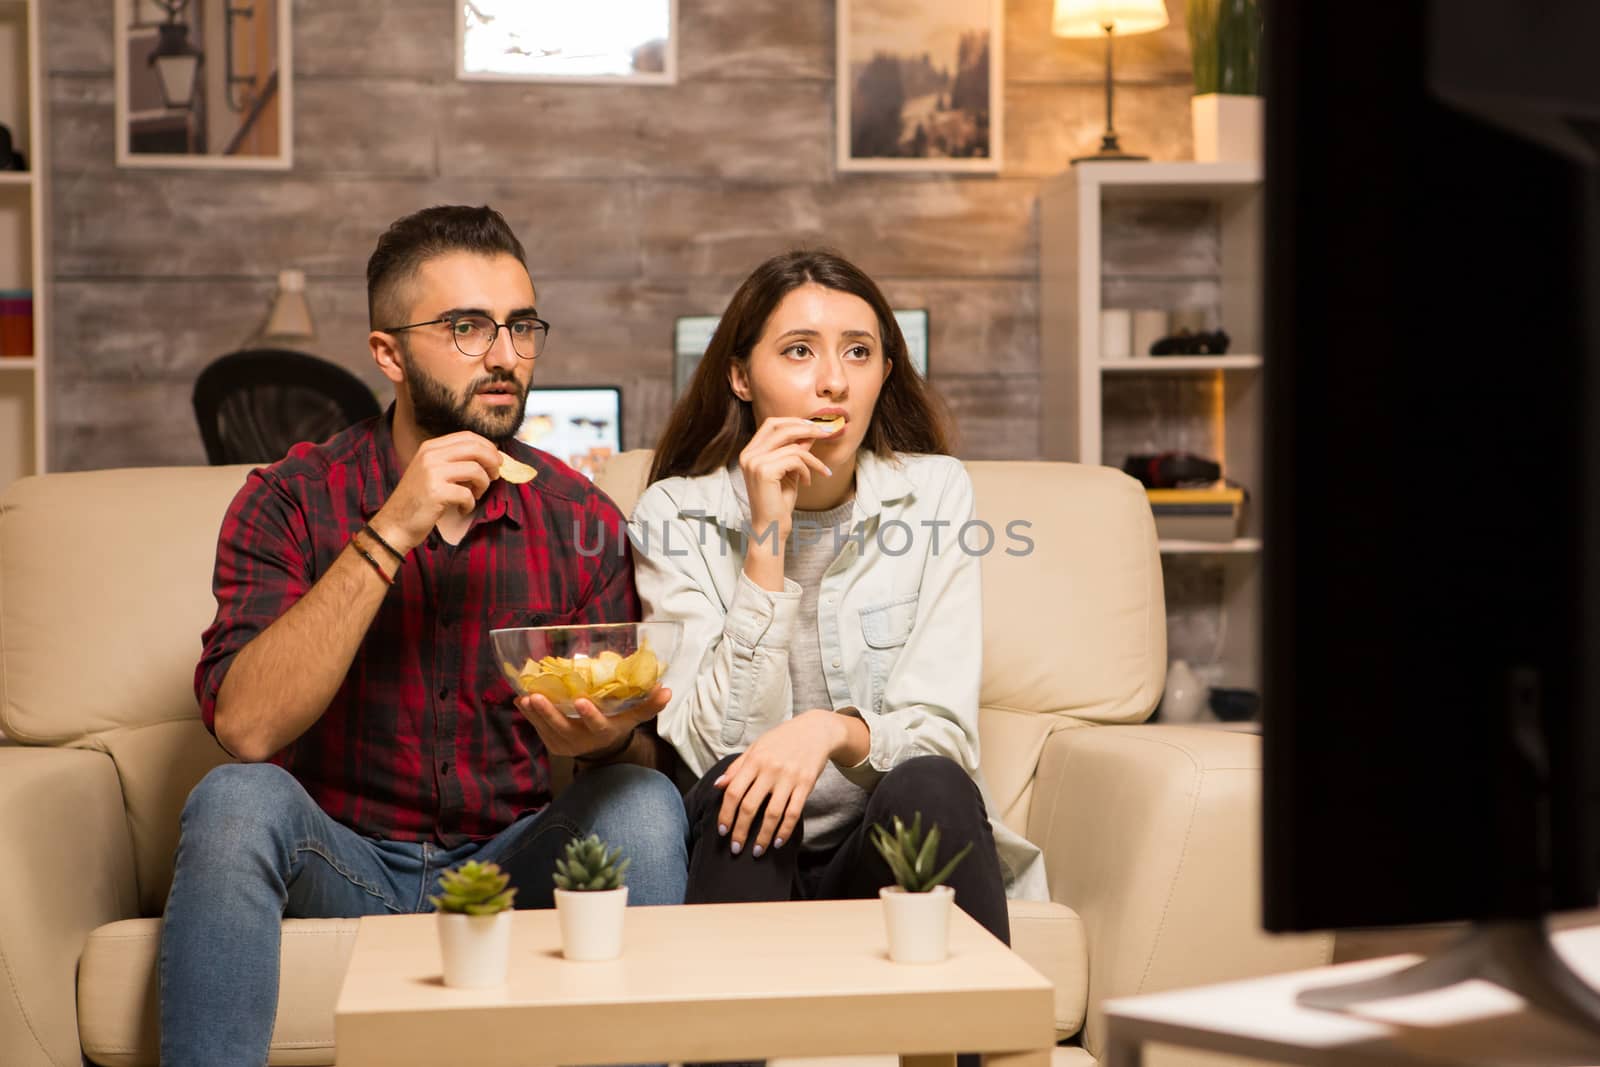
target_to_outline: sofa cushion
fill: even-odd
[[[181,720],[108,731],[79,742],[80,746],[106,752],[115,764],[121,787],[135,859],[139,910],[141,916],[159,916],[163,911],[172,876],[181,812],[190,791],[212,768],[230,759],[196,716]]]
[[[983,675],[980,702],[987,706],[1067,715],[1094,723],[1143,722],[1159,698],[1165,676],[1165,611],[1160,560],[1150,508],[1140,484],[1112,468],[1062,463],[1016,462],[973,462],[966,465],[974,483],[978,517],[995,529],[995,548],[983,556]]]
[[[596,485],[608,494],[624,515],[631,516],[634,506],[646,487],[650,464],[653,458],[653,449],[635,449],[613,455],[605,460],[598,470],[595,477]]]
[[[1086,1015],[1089,970],[1084,922],[1077,913],[1064,905],[1050,902],[1012,900],[1008,902],[1012,947],[1026,961],[1052,982],[1055,988],[1055,1024],[1058,1039],[1070,1036],[1082,1027]]]
[[[1165,611],[1160,558],[1148,500],[1138,482],[1111,468],[1062,463],[972,462],[965,465],[974,483],[977,518],[994,530],[994,546],[982,556],[983,606],[983,670],[980,693],[981,764],[993,804],[1010,827],[1023,830],[1040,752],[1051,733],[1087,722],[1132,723],[1144,721],[1159,699],[1165,676]],[[1040,589],[1050,589],[1051,597],[1041,601]],[[970,547],[982,547],[976,531]]]
[[[117,777],[111,761],[97,752],[0,745],[0,836],[13,858],[0,911],[0,1063],[10,1067],[57,1067],[77,1063],[78,1031],[72,990],[79,949],[88,935],[101,924],[135,914],[134,864]]]
[[[112,728],[197,717],[192,680],[201,649],[200,635],[215,613],[210,581],[221,519],[249,470],[246,466],[93,471],[23,478],[6,489],[0,513],[0,730],[24,743],[59,744]],[[69,564],[39,566],[44,557]]]
[[[160,920],[140,919],[112,923],[95,930],[87,940],[78,971],[79,1030],[84,1053],[91,1062],[109,1067],[159,1067],[159,989],[157,964],[160,939]],[[279,1007],[268,1062],[274,1065],[330,1065],[334,1063],[334,1007],[354,945],[359,919],[287,920],[283,925]]]
[[[1016,833],[1027,836],[1028,815],[1034,788],[1033,771],[1050,736],[1061,730],[1088,727],[1087,723],[1063,716],[1042,714],[981,705],[979,710],[980,762],[994,815]]]
[[[1189,726],[1142,725],[1065,731],[1050,737],[1040,760],[1038,786],[1030,814],[1029,837],[1043,846],[1051,891],[1087,917],[1084,930],[1093,966],[1089,978],[1093,1002],[1318,965],[1328,960],[1333,946],[1331,936],[1264,934],[1260,928],[1260,739],[1253,735]],[[1095,1056],[1104,1051],[1105,1020],[1098,1009],[1088,1018],[1081,1043]]]

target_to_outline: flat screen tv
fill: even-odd
[[[516,436],[518,440],[551,454],[592,479],[601,462],[622,450],[622,412],[621,391],[619,387],[548,386],[529,388],[523,422]]]
[[[1409,0],[1383,5],[1378,24],[1357,27],[1349,5],[1282,0],[1265,7],[1265,318],[1263,523],[1264,923],[1272,931],[1296,931],[1459,921],[1481,924],[1440,974],[1495,970],[1488,957],[1531,953],[1543,985],[1571,986],[1548,968],[1541,917],[1596,905],[1600,884],[1600,207],[1594,158],[1600,146],[1600,83],[1592,53],[1600,32],[1600,4],[1578,0],[1526,4],[1525,0]],[[1587,990],[1566,988],[1567,1013],[1593,1014],[1600,1003]]]

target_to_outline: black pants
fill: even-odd
[[[755,858],[749,846],[736,855],[730,850],[731,839],[716,832],[723,791],[712,784],[736,757],[729,755],[712,767],[685,795],[691,840],[686,904],[774,901],[797,899],[862,899],[876,897],[880,888],[895,884],[892,872],[870,841],[868,829],[877,823],[891,827],[895,815],[907,823],[920,811],[924,830],[936,824],[941,828],[940,863],[971,841],[975,846],[946,881],[955,891],[955,903],[998,938],[1009,945],[1009,925],[1004,886],[990,824],[977,786],[958,764],[944,756],[919,756],[894,768],[880,780],[870,796],[862,820],[831,853],[803,852],[804,819],[790,841]],[[751,824],[758,828],[765,813],[764,805]]]

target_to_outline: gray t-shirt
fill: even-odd
[[[788,664],[793,698],[792,715],[816,708],[833,708],[824,674],[818,622],[820,584],[825,572],[839,555],[855,506],[851,499],[824,513],[795,510],[785,557],[785,577],[797,583],[801,590],[797,621],[789,649]],[[806,850],[834,848],[859,821],[866,806],[867,792],[846,779],[830,760],[824,767],[804,808]]]

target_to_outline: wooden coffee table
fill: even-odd
[[[514,915],[510,974],[503,988],[463,991],[444,987],[434,915],[363,917],[335,1013],[336,1053],[340,1067],[432,1067],[453,1062],[488,1067],[696,1061],[895,1053],[910,1067],[948,1063],[956,1052],[980,1052],[1004,1067],[1047,1067],[1054,1037],[1052,984],[960,910],[952,911],[950,959],[934,965],[901,965],[889,961],[879,900],[629,908],[623,957],[606,963],[564,960],[554,911],[521,911]]]

